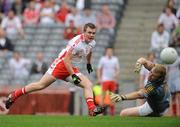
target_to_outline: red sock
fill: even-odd
[[[110,107],[110,113],[113,117],[115,113],[115,107],[116,106],[112,105]]]
[[[22,88],[14,91],[13,95],[13,99],[14,101],[19,97],[25,94],[26,93],[25,88],[25,87]]]
[[[175,117],[177,113],[176,104],[177,103],[173,103],[172,106],[172,112]]]
[[[89,110],[93,110],[95,106],[93,98],[89,97],[87,99],[86,97],[86,102]]]

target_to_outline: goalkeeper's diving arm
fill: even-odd
[[[142,65],[147,69],[150,71],[155,65],[155,64],[148,60],[142,57],[138,59],[136,63],[136,66],[138,64]],[[136,67],[135,66],[135,68],[136,68]]]
[[[145,91],[144,91],[144,89],[140,89],[139,91],[132,92],[124,95],[119,95],[123,97],[125,97],[124,100],[135,100],[135,99],[143,99],[145,97],[143,96]],[[122,99],[123,99],[123,98]]]
[[[110,97],[111,101],[115,103],[121,101],[125,100],[129,100],[142,99],[146,97],[144,96],[146,92],[146,90],[145,89],[141,89],[138,91],[133,92],[126,94],[122,95],[111,93],[110,92]]]

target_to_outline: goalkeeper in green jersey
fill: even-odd
[[[112,102],[116,103],[121,101],[130,100],[141,99],[145,99],[146,101],[143,105],[135,107],[123,109],[120,114],[122,116],[162,116],[165,112],[169,106],[169,100],[170,94],[168,90],[167,85],[165,81],[166,73],[166,69],[163,65],[159,64],[155,64],[149,61],[144,58],[139,58],[136,63],[135,68],[135,72],[139,73],[142,65],[150,71],[148,78],[148,81],[145,87],[144,88],[134,92],[122,95],[114,94],[115,93],[110,93],[110,97]]]

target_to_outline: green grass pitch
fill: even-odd
[[[151,117],[125,117],[113,116],[115,117],[107,116],[99,116],[95,117],[81,116],[58,116],[38,115],[0,115],[0,127],[180,127],[180,117],[163,117],[159,118]]]

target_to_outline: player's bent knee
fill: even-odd
[[[92,89],[92,85],[90,84],[86,84],[85,83],[84,88],[88,89]]]
[[[94,86],[93,85],[91,82],[87,82],[89,83],[86,83],[86,87],[90,89]]]

